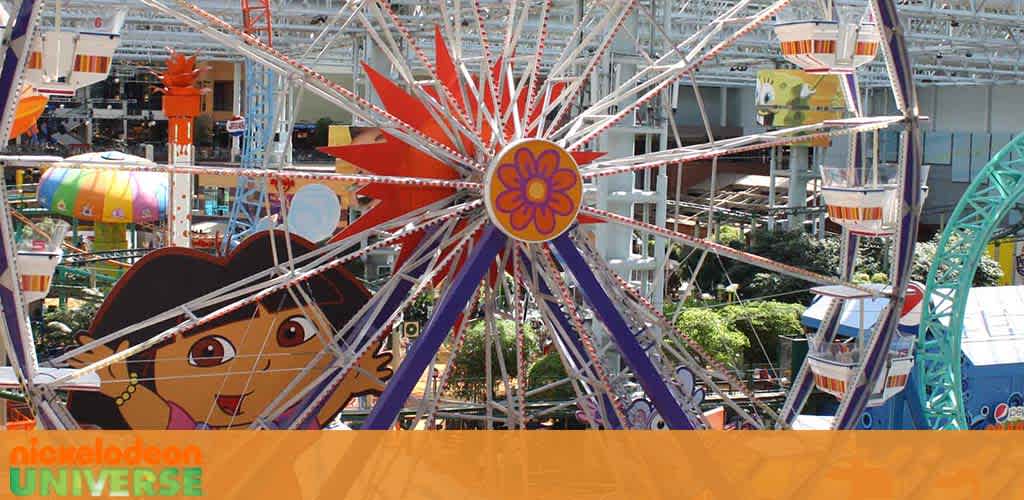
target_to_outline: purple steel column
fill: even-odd
[[[24,310],[15,261],[17,257],[14,250],[11,220],[6,210],[8,206],[5,185],[0,176],[0,240],[0,307],[3,311],[3,330],[0,334],[6,340],[5,344],[14,360],[13,365],[15,373],[23,383],[32,380],[36,367],[35,349]],[[32,41],[42,1],[38,0],[23,0],[10,22],[10,27],[3,50],[3,62],[0,74],[0,115],[0,137],[5,145],[11,128],[25,61]]]
[[[542,298],[551,314],[565,332],[579,353],[587,353],[568,317],[561,310],[561,304],[550,298]],[[608,395],[595,390],[594,394],[599,396],[609,419],[609,425],[614,429],[620,429],[624,426],[619,421]],[[538,280],[537,285],[542,296],[555,297],[544,280]],[[532,267],[528,258],[523,254],[522,264],[526,275],[531,275]],[[586,366],[588,359],[572,359],[580,366]]]
[[[361,428],[372,430],[384,430],[391,427],[415,385],[449,333],[457,318],[468,302],[500,250],[504,247],[507,237],[493,225],[488,223],[480,240],[468,258],[462,271],[458,273],[444,296],[439,303],[423,332],[412,346]]]
[[[786,402],[779,415],[787,427],[791,425],[802,409],[814,386],[812,374],[808,364],[805,360],[794,380]],[[835,298],[825,314],[816,334],[822,341],[831,342],[837,334],[840,324],[842,307],[845,302],[841,299]],[[840,275],[842,279],[849,280],[852,273],[859,244],[859,237],[844,230],[845,236],[844,247],[846,251],[841,257],[841,268]]]
[[[918,105],[909,58],[894,0],[873,0],[881,35],[883,49],[889,69],[896,102],[906,118],[904,131],[901,135],[901,163],[900,224],[894,252],[895,256],[891,282],[893,293],[890,301],[873,333],[861,366],[839,408],[834,425],[836,429],[850,429],[855,427],[867,403],[874,382],[881,373],[886,363],[889,346],[895,334],[909,279],[921,208],[921,164],[922,146],[918,120]]]
[[[560,257],[576,279],[585,297],[611,334],[618,347],[620,352],[632,369],[643,389],[669,428],[684,430],[693,429],[693,424],[679,405],[665,381],[649,358],[613,302],[602,287],[567,232],[551,242]]]
[[[387,293],[379,293],[373,296],[352,319],[353,327],[348,331],[348,335],[358,335],[366,323],[370,323],[369,328],[371,332],[380,332],[386,325],[387,321],[403,302],[407,299],[413,288],[413,282],[400,276],[419,279],[430,268],[430,259],[407,270],[408,264],[436,250],[444,240],[447,232],[441,228],[429,228],[424,231],[424,237],[409,258],[392,276],[399,282]],[[332,376],[316,386],[303,401],[302,405],[310,405],[321,394],[341,382],[338,373],[341,369],[337,368]],[[313,410],[309,411],[306,419],[299,428],[303,428],[316,419],[320,409],[329,399],[323,397]],[[288,418],[280,417],[272,424],[279,428],[289,428],[295,418],[301,416],[297,413]],[[361,343],[355,346],[354,352],[358,352],[376,339],[372,335],[366,337]]]

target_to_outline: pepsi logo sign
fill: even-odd
[[[1007,420],[1009,413],[1009,406],[1005,403],[998,404],[993,412],[993,416],[997,423],[1002,423]]]
[[[228,133],[233,136],[237,137],[243,135],[245,130],[246,126],[245,118],[240,116],[236,116],[230,120],[226,121],[225,127]]]

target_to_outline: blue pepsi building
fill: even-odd
[[[1024,286],[972,287],[965,312],[962,340],[962,386],[967,421],[970,429],[1006,428],[1011,421],[1024,421]],[[903,390],[888,397],[880,398],[867,408],[861,418],[859,429],[914,429],[914,412],[910,408],[918,402],[907,398],[911,391]],[[865,298],[845,301],[839,334],[853,342],[865,333],[869,334],[888,300],[884,298]],[[806,311],[802,318],[803,325],[813,331],[817,329],[832,299],[821,295]],[[900,324],[901,333],[916,335],[916,326],[912,320]],[[823,414],[832,414],[839,401],[828,397],[833,408],[820,408]],[[815,420],[813,416],[805,416],[804,422]],[[826,384],[824,392],[830,392]],[[826,424],[822,416],[821,426]]]

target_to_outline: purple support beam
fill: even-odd
[[[387,321],[407,298],[413,287],[412,279],[419,279],[430,268],[431,260],[427,260],[410,268],[408,262],[416,261],[439,247],[448,233],[442,228],[429,228],[424,231],[424,237],[412,254],[409,260],[400,267],[395,274],[397,282],[389,292],[375,295],[364,305],[352,320],[353,325],[346,334],[351,336],[359,333],[368,321],[371,332],[378,332],[386,326]],[[340,367],[331,378],[326,379],[315,387],[303,401],[300,407],[308,406],[321,394],[343,380],[335,378]],[[290,417],[280,417],[272,424],[279,428],[288,428],[300,414],[296,412]],[[306,428],[317,416],[320,409],[330,398],[323,398],[299,428]],[[354,348],[358,353],[364,346],[374,341],[375,335],[370,335]],[[399,279],[398,275],[404,275],[411,279]],[[381,301],[385,302],[378,310]]]
[[[14,250],[12,223],[6,209],[8,205],[5,186],[0,177],[0,259],[0,307],[3,311],[3,330],[0,334],[11,358],[15,374],[29,393],[30,406],[35,410],[37,399],[30,383],[34,377],[37,364],[34,345],[23,305],[16,265],[16,254]],[[0,75],[0,136],[5,146],[13,121],[15,108],[25,63],[34,34],[43,0],[22,0],[9,24],[3,47],[3,60]],[[44,427],[51,428],[63,427],[57,422],[51,421],[45,413],[35,412],[37,418]]]
[[[875,328],[866,352],[862,356],[862,364],[839,408],[834,425],[836,429],[854,429],[868,401],[873,383],[881,374],[886,364],[889,346],[895,334],[909,279],[921,208],[921,167],[923,147],[919,126],[918,105],[908,51],[894,0],[872,0],[881,36],[882,44],[897,105],[906,118],[904,131],[901,135],[901,197],[899,229],[895,241],[893,270],[891,274],[892,298]]]
[[[673,394],[660,374],[619,312],[615,304],[607,294],[567,233],[550,242],[575,278],[588,302],[611,334],[619,349],[620,353],[630,366],[638,381],[667,425],[671,429],[683,430],[694,429],[693,424],[677,402]]]
[[[550,298],[543,298],[552,317],[567,335],[578,353],[587,353],[580,340],[575,329],[567,316],[562,312],[560,303]],[[609,418],[609,426],[614,429],[622,429],[622,425],[619,421],[608,395],[595,390],[595,394],[599,392],[601,401]],[[551,297],[555,297],[543,279],[537,281],[538,288],[541,294]],[[524,252],[521,261],[523,265],[524,276],[532,275],[532,265]],[[573,362],[580,366],[584,366],[588,363],[587,359],[574,359]]]
[[[418,339],[412,346],[363,425],[361,429],[378,430],[389,429],[392,425],[424,371],[435,355],[487,271],[493,263],[495,257],[505,244],[507,237],[493,225],[488,223],[477,245],[435,309],[433,315]]]
[[[896,244],[892,283],[894,292],[890,301],[873,333],[873,337],[863,358],[861,372],[855,380],[852,390],[847,393],[836,417],[835,429],[851,429],[855,427],[868,401],[873,383],[882,372],[886,364],[889,347],[896,331],[910,275],[914,245],[916,241],[921,203],[921,188],[920,169],[922,146],[916,121],[911,121],[902,135],[903,156],[902,161],[903,173],[901,198],[903,202],[903,214]]]
[[[791,426],[805,404],[814,387],[813,374],[805,360],[795,378],[785,405],[780,413],[780,417],[787,427]],[[833,299],[833,303],[826,312],[816,334],[823,341],[831,342],[837,334],[841,321],[841,312],[844,301],[840,299]],[[845,232],[844,253],[841,258],[841,266],[840,275],[842,279],[848,280],[852,274],[859,245],[859,236]]]

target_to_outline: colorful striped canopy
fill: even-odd
[[[118,223],[146,223],[160,221],[166,214],[168,187],[168,175],[157,173],[73,168],[76,162],[123,164],[128,163],[146,163],[146,159],[115,152],[81,154],[68,158],[47,169],[40,179],[37,198],[41,206],[62,215],[95,222]]]

